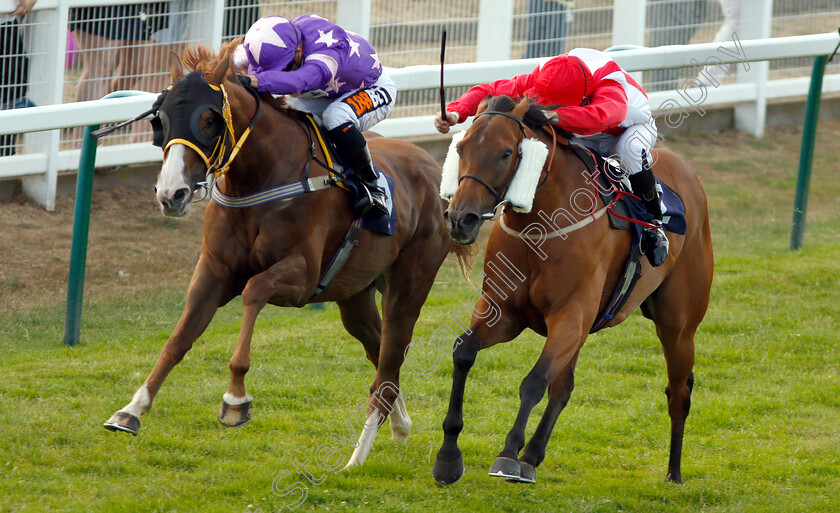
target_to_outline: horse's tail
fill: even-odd
[[[478,244],[476,243],[465,245],[460,244],[450,241],[449,255],[453,255],[456,259],[463,278],[468,282],[471,282],[470,278],[470,274],[478,252]]]

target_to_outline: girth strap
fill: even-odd
[[[353,248],[358,243],[358,236],[361,229],[362,217],[354,219],[338,251],[321,277],[313,293],[309,299],[310,302],[322,293],[340,271],[349,258]]]

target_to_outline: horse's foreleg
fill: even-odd
[[[522,331],[523,327],[517,316],[498,310],[497,303],[481,296],[476,304],[469,332],[463,334],[456,340],[453,355],[453,381],[448,409],[443,423],[444,439],[433,466],[433,476],[436,481],[445,484],[455,483],[463,474],[465,469],[462,455],[457,442],[464,425],[463,418],[463,401],[467,376],[477,356],[478,351],[499,343],[510,341]]]
[[[196,267],[186,297],[185,309],[175,329],[166,343],[156,364],[144,383],[133,395],[131,402],[118,411],[104,424],[105,428],[114,431],[123,431],[136,435],[140,427],[139,417],[151,408],[153,400],[172,368],[179,363],[195,341],[208,326],[217,308],[229,299],[230,293],[224,289],[226,272],[219,264],[202,257]]]
[[[474,336],[464,333],[458,339],[457,346],[453,352],[453,381],[448,409],[443,423],[444,439],[433,466],[433,476],[436,481],[445,484],[451,484],[458,480],[463,475],[465,468],[462,455],[457,443],[459,435],[463,428],[463,402],[466,380],[468,373],[475,361],[480,345]]]
[[[506,437],[504,448],[494,462],[489,473],[491,476],[502,477],[512,480],[522,480],[519,453],[525,442],[525,431],[531,411],[542,399],[548,386],[563,369],[567,367],[578,352],[586,336],[579,312],[568,311],[556,314],[554,319],[546,319],[548,327],[548,336],[543,351],[534,367],[523,380],[519,389],[520,407],[513,426]],[[526,475],[525,481],[531,481],[530,476]]]
[[[569,363],[554,379],[549,385],[548,390],[549,400],[543,415],[532,437],[524,449],[520,462],[520,472],[519,481],[535,483],[536,467],[544,460],[546,447],[557,420],[560,414],[568,402],[574,387],[574,370],[579,353],[576,353]]]
[[[250,344],[257,317],[262,308],[271,300],[279,304],[301,304],[306,290],[306,263],[301,255],[292,255],[275,264],[265,271],[252,277],[246,285],[242,293],[244,308],[242,323],[236,347],[230,361],[231,379],[229,387],[223,398],[218,417],[222,424],[231,427],[238,427],[250,421],[254,399],[246,392],[244,378],[250,367]]]

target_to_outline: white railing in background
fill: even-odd
[[[386,63],[424,62],[429,64],[390,69],[405,100],[426,104],[406,118],[398,110],[376,130],[394,138],[432,135],[433,90],[438,87],[439,67],[430,64],[438,57],[439,27],[452,24],[451,33],[462,33],[465,40],[449,40],[447,56],[446,84],[452,95],[470,85],[529,71],[542,59],[506,60],[522,53],[522,21],[533,13],[524,13],[526,0],[480,0],[471,12],[465,4],[437,0],[407,3],[402,11],[393,7],[408,0],[305,0],[287,3],[260,1],[260,14],[283,13],[293,9],[322,14],[372,40]],[[0,133],[24,133],[21,154],[0,158],[0,179],[22,178],[24,192],[49,210],[54,208],[57,173],[77,169],[80,149],[70,149],[56,128],[111,122],[129,118],[149,107],[155,95],[61,105],[67,98],[64,55],[67,22],[70,9],[82,6],[128,4],[130,0],[39,0],[33,12],[24,21],[30,33],[30,98],[41,107],[0,112]],[[736,127],[759,136],[763,131],[767,99],[803,96],[807,93],[808,76],[768,79],[768,62],[755,62],[747,72],[741,65],[730,82],[706,90],[702,106],[736,104]],[[612,6],[605,0],[578,1],[569,12],[575,16],[571,31],[564,36],[567,50],[582,43],[603,49],[614,43],[644,44],[646,32],[644,23],[646,6],[656,4],[659,0],[629,0]],[[773,18],[774,0],[744,0],[738,34],[748,60],[798,58],[829,54],[837,40],[837,34],[823,34],[806,38],[764,39],[777,32]],[[621,51],[613,54],[619,64],[632,71],[691,66],[691,58],[701,62],[711,55],[727,60],[717,50],[727,42]],[[225,38],[222,15],[227,0],[189,0],[189,7],[182,14],[189,17],[184,42],[199,42],[215,47]],[[97,166],[110,166],[159,161],[161,150],[146,143],[101,145],[97,153]],[[698,112],[676,91],[651,92],[652,106]],[[823,92],[840,92],[840,74],[828,74],[824,84]],[[401,19],[422,4],[431,6],[420,22]],[[0,12],[10,12],[17,0],[0,0]],[[603,38],[602,24],[610,31],[608,14],[612,15],[611,37]],[[715,23],[707,23],[699,28],[710,34]],[[797,0],[777,0],[778,4],[788,6]],[[413,37],[419,39],[415,45],[404,46]],[[830,14],[840,25],[840,12]]]

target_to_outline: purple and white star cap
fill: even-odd
[[[277,16],[269,16],[257,20],[249,29],[245,37],[244,44],[248,60],[253,67],[264,67],[268,66],[277,69],[285,69],[294,59],[296,49],[299,42],[299,33],[288,19]]]

